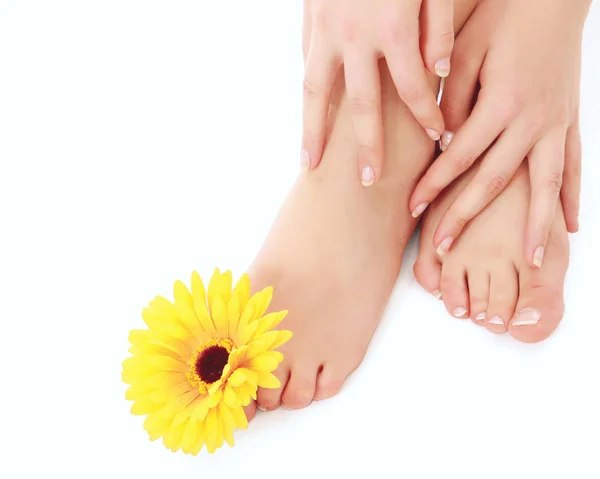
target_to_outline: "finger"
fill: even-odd
[[[422,28],[421,43],[421,48],[422,56],[426,66],[430,72],[444,78],[450,74],[451,60],[451,56],[454,43],[454,29],[453,25],[454,15],[454,9],[453,0],[424,0],[421,11]]]
[[[419,48],[418,39],[418,18],[405,26],[403,35],[396,36],[390,35],[386,41],[384,52],[393,81],[400,97],[408,107],[419,124],[424,128],[430,138],[437,142],[444,130],[444,121],[437,102],[436,96],[428,83],[427,74]]]
[[[381,176],[383,149],[383,132],[381,102],[381,88],[378,64],[377,58],[371,53],[354,51],[344,56],[345,80],[349,106],[351,113],[358,150],[358,158],[361,181],[364,186],[371,186]]]
[[[525,260],[530,266],[541,268],[549,232],[555,216],[558,199],[561,191],[564,165],[566,130],[557,129],[550,132],[535,144],[529,155],[529,170],[531,190],[531,195],[525,241]]]
[[[301,164],[304,169],[314,168],[319,164],[324,146],[326,137],[327,121],[331,94],[335,81],[336,75],[341,63],[331,52],[323,47],[318,36],[313,35],[306,62],[303,89],[303,132],[302,141]]]
[[[312,29],[312,21],[310,5],[310,0],[303,0],[303,18],[302,41],[302,48],[304,61],[306,62],[307,57],[310,44],[311,35]]]
[[[441,219],[433,238],[434,245],[437,249],[437,253],[442,256],[449,250],[452,244],[470,220],[485,208],[496,196],[502,192],[534,144],[534,140],[529,131],[530,122],[523,119],[513,125],[503,133],[494,146],[485,156],[476,174],[452,204]]]
[[[581,181],[582,155],[579,120],[568,129],[565,147],[565,163],[563,177],[563,184],[561,192],[561,198],[567,229],[571,233],[577,232],[579,228],[578,215],[579,217]]]
[[[414,218],[419,216],[434,199],[451,183],[458,177],[472,166],[477,159],[496,139],[509,123],[509,116],[500,107],[497,101],[486,101],[486,98],[480,98],[471,114],[458,133],[447,150],[438,157],[418,183],[411,197],[409,204]]]
[[[446,130],[442,135],[440,142],[440,151],[445,151],[458,130],[462,127],[470,115],[474,105],[479,81],[479,77],[486,53],[486,49],[483,43],[474,41],[468,23],[465,29],[457,39],[452,56],[453,72],[444,82],[440,107],[444,118]]]

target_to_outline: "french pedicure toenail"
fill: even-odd
[[[454,132],[449,131],[445,131],[442,135],[440,141],[440,148],[442,152],[446,150],[449,144],[453,138],[455,134]]]
[[[438,290],[434,290],[432,293],[434,297],[436,297],[439,301],[442,297],[442,293]]]
[[[308,151],[302,148],[301,153],[301,168],[304,170],[308,170],[308,169],[310,165],[310,157]]]
[[[374,182],[374,172],[372,168],[368,166],[366,166],[362,168],[361,173],[361,181],[364,186],[371,186]]]
[[[430,138],[434,141],[437,141],[441,139],[440,133],[435,130],[431,129],[426,129],[426,132]]]
[[[447,237],[441,242],[436,251],[439,256],[443,256],[444,254],[448,252],[454,240],[452,237]]]
[[[538,246],[535,250],[533,257],[533,263],[537,268],[541,268],[542,266],[544,255],[544,247],[542,246]]]
[[[515,319],[512,324],[512,326],[534,325],[538,323],[541,318],[541,314],[540,311],[534,308],[529,307],[522,310],[516,315]]]
[[[457,318],[463,318],[467,312],[467,310],[463,307],[457,307],[453,312],[453,316],[455,316]]]
[[[428,206],[430,204],[425,202],[420,204],[414,209],[412,213],[412,217],[415,218],[419,217],[425,210]]]
[[[502,318],[498,316],[494,316],[489,320],[489,324],[498,325],[504,325],[504,322]]]
[[[450,62],[450,57],[444,57],[436,62],[434,66],[434,69],[436,73],[439,77],[444,78],[449,76],[451,63]]]
[[[486,317],[486,313],[480,313],[475,316],[475,320],[480,321],[484,321]]]

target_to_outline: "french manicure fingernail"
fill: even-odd
[[[444,78],[448,76],[450,72],[450,57],[447,57],[440,59],[435,63],[434,68],[435,71],[438,76]]]
[[[439,132],[435,130],[426,128],[428,129],[425,130],[428,135],[433,141],[437,141],[440,140],[441,136]]]
[[[429,204],[425,202],[420,204],[414,209],[412,213],[412,217],[415,218],[419,217],[425,210]]]
[[[452,140],[455,134],[454,132],[450,131],[444,131],[444,132],[441,137],[440,142],[440,148],[442,152],[446,150],[449,144]]]
[[[310,165],[310,157],[308,152],[306,149],[302,149],[301,152],[301,168],[304,170],[308,170],[308,169]]]
[[[539,310],[529,307],[522,310],[516,315],[515,319],[512,324],[512,326],[533,325],[537,324],[541,318],[541,314]]]
[[[364,186],[371,186],[374,182],[375,177],[374,176],[374,172],[372,168],[368,166],[366,166],[362,168],[361,173],[361,181]]]
[[[535,250],[533,257],[533,263],[537,268],[541,268],[542,266],[544,255],[544,247],[542,246],[538,246]]]
[[[475,320],[480,321],[484,321],[486,317],[486,313],[480,313],[475,316]]]
[[[454,240],[452,237],[447,237],[441,242],[436,251],[439,256],[443,256],[444,254],[448,252]]]
[[[463,307],[457,307],[453,312],[453,316],[455,316],[457,318],[462,318],[467,312],[467,310]]]
[[[504,325],[504,322],[502,318],[498,316],[493,316],[489,321],[490,324],[499,325]]]
[[[439,301],[442,297],[442,293],[438,290],[434,290],[432,293],[434,297],[436,297]]]

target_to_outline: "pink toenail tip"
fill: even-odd
[[[454,137],[455,133],[450,131],[445,131],[442,135],[440,141],[440,149],[443,153],[445,151]]]
[[[363,185],[367,187],[372,185],[373,184],[375,179],[374,172],[372,168],[368,166],[366,166],[362,168],[361,175],[361,181]]]
[[[419,217],[425,210],[427,207],[429,203],[424,202],[424,203],[419,204],[413,211],[412,213],[412,217],[415,218]]]
[[[435,289],[432,293],[434,297],[436,297],[439,301],[442,297],[442,293],[440,291],[436,290]]]
[[[540,321],[541,317],[541,312],[534,308],[529,307],[522,310],[516,315],[515,319],[512,324],[512,326],[535,325]]]
[[[264,412],[265,412],[269,411],[265,408],[261,406],[257,406],[258,409]]]
[[[457,318],[461,318],[464,317],[467,312],[467,310],[463,307],[458,307],[453,311],[453,315]]]
[[[504,325],[504,322],[502,318],[498,316],[495,316],[489,320],[489,324],[498,325]]]
[[[442,256],[448,252],[454,240],[452,237],[447,237],[441,242],[436,251],[439,256]]]
[[[475,316],[475,320],[480,321],[484,321],[486,317],[486,313],[480,313]]]

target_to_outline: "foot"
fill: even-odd
[[[282,349],[285,359],[275,373],[281,382],[279,389],[258,389],[257,406],[264,410],[273,410],[281,404],[290,409],[304,408],[313,401],[331,397],[339,391],[349,374],[360,365],[399,274],[403,251],[416,225],[414,219],[407,213],[409,194],[431,160],[433,144],[398,99],[384,64],[382,64],[386,151],[383,176],[374,186],[363,187],[358,179],[355,149],[348,103],[342,95],[334,101],[332,113],[332,129],[321,165],[315,170],[302,173],[291,191],[250,271],[253,287],[260,289],[269,285],[274,287],[273,310],[288,309],[289,314],[280,327],[294,331],[294,336]]]
[[[451,186],[443,196],[431,206],[423,221],[419,257],[414,268],[416,278],[425,289],[442,299],[447,310],[452,316],[465,319],[470,318],[475,324],[485,327],[493,333],[501,334],[507,332],[517,340],[529,343],[537,342],[547,338],[555,330],[562,318],[564,309],[563,286],[569,258],[568,236],[562,210],[559,203],[541,269],[529,267],[524,261],[523,246],[530,195],[527,163],[524,163],[513,180],[503,193],[478,216],[471,221],[449,251],[441,257],[434,250],[432,238],[441,217],[475,171],[474,170]]]

